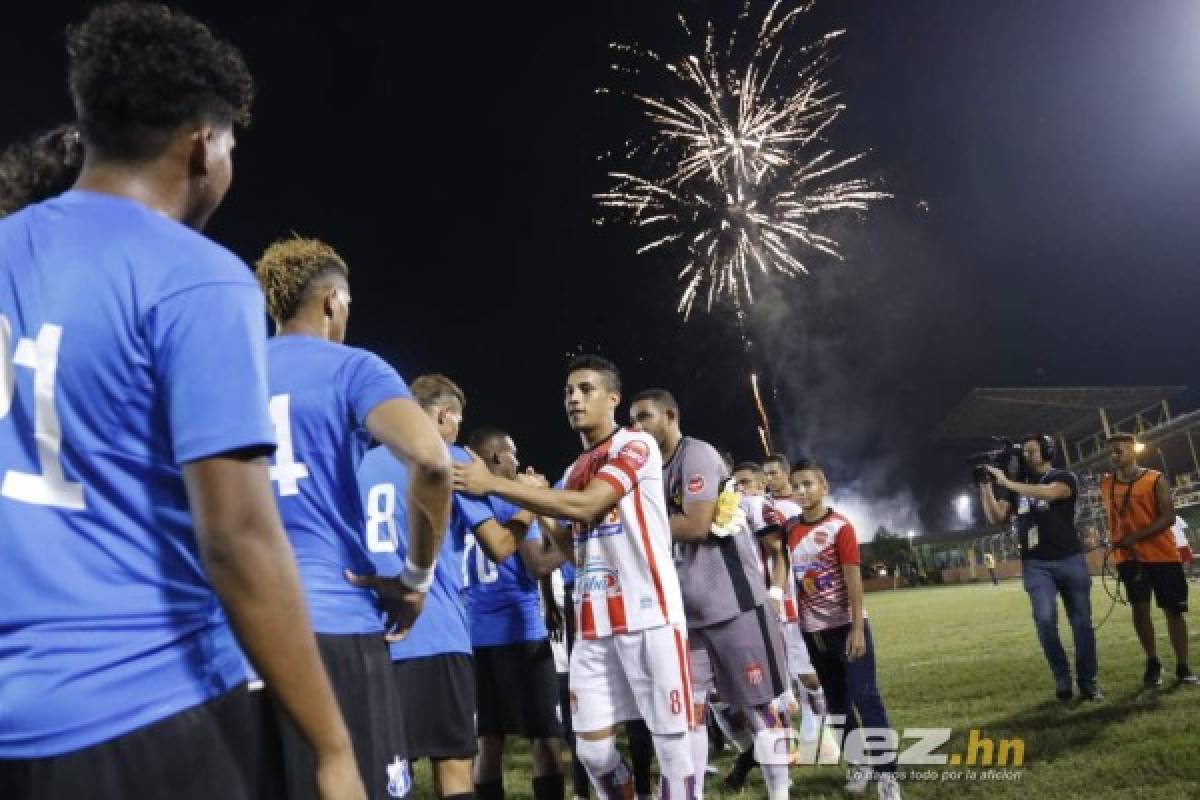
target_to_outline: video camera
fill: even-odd
[[[996,445],[993,449],[973,454],[967,458],[967,462],[972,468],[972,479],[977,484],[983,484],[993,481],[992,477],[985,467],[992,466],[1011,476],[1018,475],[1023,463],[1023,454],[1021,445],[1006,437],[992,437]]]

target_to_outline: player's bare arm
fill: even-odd
[[[717,501],[693,500],[684,499],[682,506],[682,513],[670,516],[671,536],[673,540],[684,542],[697,542],[702,541],[708,537],[716,515]]]
[[[414,400],[397,398],[381,403],[366,416],[367,430],[410,469],[407,507],[417,512],[411,515],[411,526],[409,532],[409,558],[419,567],[432,567],[441,545],[441,540],[449,522],[451,510],[450,459],[445,445],[429,417]]]
[[[351,741],[317,651],[295,561],[278,514],[265,459],[231,454],[184,464],[183,475],[196,532],[200,556],[245,651],[271,692],[280,699],[326,769],[340,769],[339,762],[355,765]]]
[[[996,484],[1022,495],[1047,502],[1072,497],[1072,488],[1064,482],[1058,481],[1048,484],[1032,484],[1013,481],[1001,470],[992,466],[984,466],[993,477]]]
[[[539,588],[542,600],[542,606],[545,611],[545,623],[550,640],[558,642],[563,640],[564,629],[563,615],[555,601],[552,578],[548,574],[539,578]]]
[[[570,526],[559,520],[539,515],[538,520],[539,526],[545,540],[552,543],[562,555],[564,562],[572,560],[574,544],[572,532]]]
[[[525,539],[518,546],[517,550],[526,569],[532,577],[539,580],[549,575],[563,563],[566,559],[563,553],[553,541],[547,537],[540,539]]]
[[[484,462],[474,453],[470,464],[453,464],[455,490],[479,495],[495,494],[537,514],[576,521],[587,525],[614,507],[620,499],[618,491],[605,481],[596,478],[581,490],[554,489],[508,479],[490,472]]]
[[[1007,520],[1011,512],[1011,504],[1006,500],[996,499],[992,481],[980,485],[981,504],[986,518],[990,524],[999,524]]]
[[[848,659],[853,660],[859,658],[865,654],[865,642],[863,608],[863,587],[861,577],[861,571],[859,565],[843,565],[842,570],[847,588],[851,614],[851,631],[847,639],[846,654]]]
[[[475,528],[474,532],[477,540],[490,560],[497,564],[522,549],[526,536],[535,516],[527,510],[522,510],[508,521],[502,524],[494,518],[488,519]]]

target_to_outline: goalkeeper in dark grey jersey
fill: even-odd
[[[754,732],[788,728],[788,679],[785,644],[777,619],[769,606],[753,535],[745,524],[731,523],[722,527],[714,524],[721,488],[729,476],[720,454],[709,443],[681,434],[679,406],[669,391],[651,388],[636,395],[631,406],[632,426],[653,435],[662,450],[664,479],[674,552],[688,625],[696,724],[691,734],[693,760],[697,776],[703,776],[709,742],[704,721],[708,695],[715,687],[724,701],[743,710]],[[782,800],[788,796],[787,765],[763,765],[769,800]]]

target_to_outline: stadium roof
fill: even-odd
[[[1073,434],[1086,433],[1102,428],[1098,410],[1104,409],[1111,422],[1147,408],[1182,393],[1186,386],[1143,386],[1137,387],[987,388],[973,388],[964,401],[947,416],[934,437],[942,441],[980,439],[992,436],[1020,436],[1030,432]]]

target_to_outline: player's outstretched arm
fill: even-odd
[[[195,527],[200,554],[211,581],[226,610],[244,650],[268,687],[285,707],[317,756],[317,782],[323,798],[365,798],[350,739],[318,653],[294,558],[279,517],[265,459],[229,454],[184,464],[183,475]]]
[[[560,490],[517,480],[511,480],[492,473],[478,456],[471,452],[472,461],[468,464],[454,464],[454,486],[456,490],[478,495],[495,494],[536,514],[586,523],[591,522],[615,506],[620,499],[619,491],[603,479],[594,479],[581,490]]]
[[[564,554],[548,535],[544,538],[534,539],[527,539],[521,542],[518,549],[523,564],[532,577],[539,580],[548,576],[566,560]]]
[[[503,524],[491,517],[474,528],[476,539],[490,560],[497,564],[506,559],[520,548],[533,521],[533,514],[523,509],[518,514]]]
[[[385,445],[393,455],[409,467],[408,508],[418,513],[410,513],[410,528],[408,532],[408,557],[416,567],[427,568],[433,565],[449,522],[451,510],[450,459],[446,446],[429,417],[414,400],[397,398],[380,403],[366,416],[366,426],[371,435]]]

